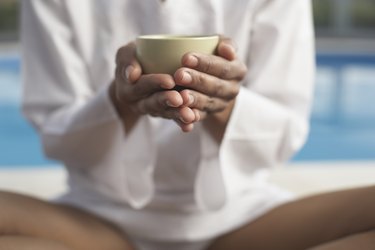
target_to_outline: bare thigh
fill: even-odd
[[[209,249],[221,250],[222,249],[254,249],[258,250],[273,249],[283,250],[305,249],[346,237],[375,229],[375,186],[360,188],[323,194],[309,197],[284,204],[274,209],[247,225],[216,240]]]
[[[125,235],[117,228],[113,225],[87,212],[68,206],[49,203],[41,200],[18,194],[6,192],[0,192],[0,244],[10,244],[19,238],[18,243],[27,242],[35,242],[38,244],[53,244],[66,247],[68,249],[80,249],[101,250],[105,249],[122,250],[128,250],[133,249],[127,241]]]
[[[352,235],[348,236],[337,240],[326,243],[327,244],[320,245],[310,249],[311,250],[351,250],[355,249],[358,250],[371,249],[371,250],[375,249],[375,230],[370,231]]]

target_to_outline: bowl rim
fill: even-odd
[[[219,37],[220,36],[216,34],[200,35],[196,35],[176,34],[151,34],[149,35],[139,35],[137,38],[137,40],[201,40],[214,39],[218,39]]]

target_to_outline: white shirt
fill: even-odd
[[[75,204],[91,210],[113,221],[125,229],[128,234],[157,239],[198,239],[209,238],[232,229],[252,219],[286,198],[283,193],[267,184],[265,177],[270,168],[284,163],[303,145],[308,131],[308,121],[313,90],[314,60],[313,35],[310,1],[306,0],[187,0],[168,0],[164,2],[157,0],[79,0],[23,0],[22,11],[23,71],[24,86],[23,97],[23,111],[40,133],[45,153],[49,157],[63,162],[69,173],[70,192],[67,196]],[[219,33],[232,38],[238,47],[238,57],[247,64],[249,71],[244,80],[222,142],[219,146],[199,123],[192,133],[185,134],[171,121],[143,115],[130,134],[125,134],[122,124],[108,96],[108,86],[114,76],[114,60],[117,49],[135,39],[136,35],[157,33],[190,34],[206,34]]]

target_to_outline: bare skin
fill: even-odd
[[[272,210],[254,221],[235,231],[221,237],[213,243],[209,250],[224,250],[231,249],[246,250],[250,249],[263,250],[298,250],[312,248],[315,250],[338,250],[355,249],[368,250],[375,249],[375,199],[375,186],[328,193],[305,198],[282,205]]]
[[[239,88],[239,84],[245,75],[247,69],[237,58],[233,47],[229,39],[222,38],[218,47],[216,55],[204,55],[196,53],[187,53],[182,59],[182,67],[172,76],[164,74],[144,75],[134,53],[135,45],[131,43],[119,49],[116,58],[116,75],[109,92],[111,99],[123,122],[125,131],[130,132],[141,115],[149,115],[174,120],[184,133],[191,131],[195,123],[201,121],[214,138],[220,143],[232,111]],[[325,194],[294,201],[276,208],[241,228],[218,238],[208,250],[235,249],[252,249],[263,250],[270,249],[287,250],[312,248],[316,250],[353,249],[349,246],[361,246],[365,249],[374,249],[375,207],[375,187],[369,187]],[[0,191],[0,249],[16,250],[45,249],[53,250],[110,249],[134,250],[125,234],[109,222],[76,208],[54,204],[24,196]],[[172,89],[177,85],[189,88],[179,92]]]
[[[86,250],[84,249],[97,250],[109,249],[118,250],[134,250],[127,241],[125,235],[117,228],[106,221],[84,211],[67,206],[54,204],[18,194],[6,192],[0,192],[0,250],[65,250]]]
[[[288,203],[275,208],[256,220],[234,231],[220,237],[207,250],[245,249],[268,250],[300,250],[304,249],[319,250],[347,250],[352,249],[371,250],[375,248],[375,203],[373,198],[375,194],[375,186],[322,194],[305,198]],[[71,207],[53,204],[14,193],[0,192],[0,250],[29,250],[33,249],[44,250],[82,250],[89,249],[134,250],[124,233],[111,224],[84,211]]]
[[[111,85],[109,93],[115,107],[123,121],[125,130],[129,133],[141,115],[150,115],[174,120],[183,132],[188,132],[192,130],[195,122],[202,121],[209,125],[216,122],[217,126],[211,127],[212,134],[220,141],[231,112],[235,98],[239,89],[239,83],[246,73],[246,67],[236,59],[235,52],[228,39],[222,38],[218,47],[217,55],[210,56],[194,53],[185,55],[182,59],[182,67],[174,76],[163,74],[143,75],[141,67],[135,58],[135,44],[131,43],[119,49],[116,58],[116,70],[115,79]],[[133,249],[122,232],[109,223],[88,213],[71,207],[52,204],[25,196],[0,191],[0,249],[85,249],[121,249],[125,250]],[[177,85],[188,87],[190,89],[179,92],[172,89]]]
[[[182,57],[182,67],[172,76],[165,74],[154,74],[142,75],[142,69],[135,57],[135,44],[131,43],[119,49],[116,58],[116,77],[110,88],[110,95],[115,107],[122,118],[126,132],[130,131],[141,115],[149,115],[174,120],[184,133],[192,130],[196,122],[203,121],[214,137],[220,142],[231,113],[237,95],[239,91],[239,83],[244,77],[247,70],[245,65],[237,59],[235,51],[229,39],[222,37],[217,49],[217,55],[207,55],[196,53],[188,53]],[[189,88],[179,92],[172,89],[177,85]]]

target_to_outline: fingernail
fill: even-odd
[[[126,67],[125,74],[127,80],[131,79],[130,78],[130,75],[134,68],[132,65],[128,65],[130,66]]]
[[[194,101],[194,96],[190,94],[189,95],[189,105],[191,105]]]
[[[174,107],[174,106],[168,99],[166,102],[166,105],[170,107]]]
[[[226,46],[227,48],[228,49],[233,53],[236,53],[236,49],[235,48],[232,44],[228,43],[224,44],[225,48]]]
[[[198,58],[196,56],[190,55],[187,59],[187,66],[191,67],[195,67],[198,66],[198,62],[199,62]]]
[[[166,89],[172,89],[175,85],[175,84],[168,82],[163,82],[159,85],[163,88]]]
[[[178,118],[184,123],[188,123],[189,122],[183,119],[185,118],[182,117]]]
[[[201,117],[200,118],[200,114],[198,110],[194,110],[195,117],[195,121],[200,121]]]
[[[185,83],[190,83],[192,80],[192,75],[191,77],[190,73],[186,72],[183,72],[182,77],[182,81]]]

